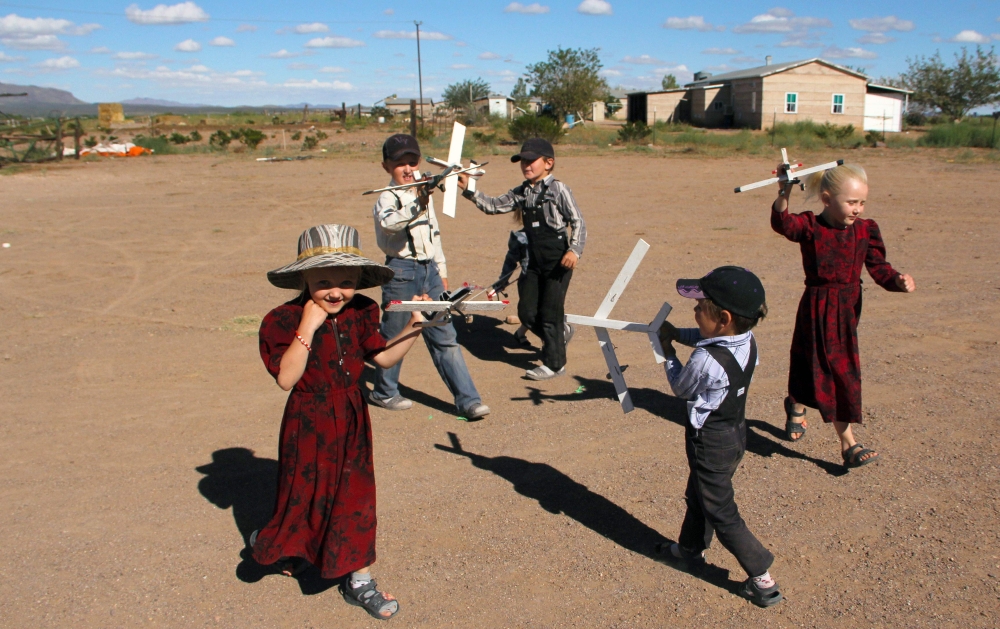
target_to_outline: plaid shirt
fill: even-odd
[[[553,229],[567,234],[569,247],[578,257],[582,257],[586,236],[586,226],[580,210],[571,191],[566,185],[550,176],[533,185],[526,181],[519,186],[498,197],[491,197],[478,190],[473,193],[467,190],[462,195],[473,201],[480,210],[487,214],[501,214],[528,207],[534,207],[541,203],[547,225]]]
[[[373,209],[377,246],[389,257],[422,261],[435,260],[441,278],[448,278],[446,260],[441,243],[441,235],[433,204],[433,199],[428,199],[427,212],[422,212],[416,193],[409,189],[382,192]]]

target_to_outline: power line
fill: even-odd
[[[0,6],[12,8],[86,15],[118,17],[127,17],[125,13],[94,11],[17,4],[5,2],[0,2]],[[300,24],[305,20],[285,20],[242,18],[227,18],[210,17],[207,21],[249,23]],[[331,21],[327,20],[323,23],[334,24],[395,24],[408,23],[408,20],[345,20]]]

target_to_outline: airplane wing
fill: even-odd
[[[389,306],[386,306],[385,311],[396,312],[411,312],[416,311],[431,312],[448,311],[455,303],[448,301],[390,301]]]
[[[792,171],[788,173],[791,179],[798,179],[799,177],[822,171],[831,169],[843,164],[843,160],[836,161],[805,169]],[[733,190],[737,193],[771,185],[787,180],[787,178],[779,177],[776,177],[738,187]]]
[[[455,309],[464,312],[481,312],[496,311],[503,310],[509,303],[508,299],[500,301],[463,301],[456,305]]]

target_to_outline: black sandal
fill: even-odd
[[[704,555],[704,551],[697,553],[688,550],[675,543],[658,543],[654,549],[654,553],[657,559],[668,564],[685,569],[689,572],[696,573],[704,569],[707,563]]]
[[[804,422],[793,422],[792,417],[804,417],[806,414],[806,410],[799,412],[794,412],[794,405],[787,396],[784,401],[784,407],[786,414],[786,423],[785,425],[786,437],[789,441],[796,442],[801,440],[806,433],[807,427]],[[801,436],[795,437],[792,435],[799,435]]]
[[[374,579],[357,588],[351,588],[350,583],[350,574],[341,586],[341,593],[348,604],[361,607],[373,617],[382,620],[388,620],[395,616],[400,610],[400,603],[394,599],[386,599],[383,594],[377,589],[377,585]],[[384,616],[380,612],[386,609],[392,603],[396,603],[396,609],[388,616]]]
[[[777,582],[772,586],[768,588],[760,588],[754,583],[753,578],[749,578],[741,584],[738,590],[739,595],[749,600],[756,605],[763,608],[772,606],[782,601],[783,597],[779,590]]]
[[[863,466],[877,460],[880,456],[873,450],[864,448],[862,444],[856,444],[842,452],[843,461],[846,468],[855,468]],[[874,455],[863,459],[864,455],[874,452]]]

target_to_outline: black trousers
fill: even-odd
[[[685,496],[687,507],[678,542],[685,549],[699,552],[709,547],[714,533],[725,548],[731,552],[749,576],[756,577],[766,572],[775,558],[749,530],[739,513],[735,500],[732,479],[743,457],[746,446],[746,423],[742,421],[735,425],[716,426],[708,423],[707,429],[696,430],[688,424],[686,434],[686,451],[690,472]]]
[[[529,269],[522,273],[518,281],[519,302],[518,307],[518,315],[522,323],[543,340],[541,356],[543,364],[554,371],[561,369],[566,363],[566,357],[564,335],[564,301],[573,272],[560,266],[551,270],[533,269],[529,263]]]

